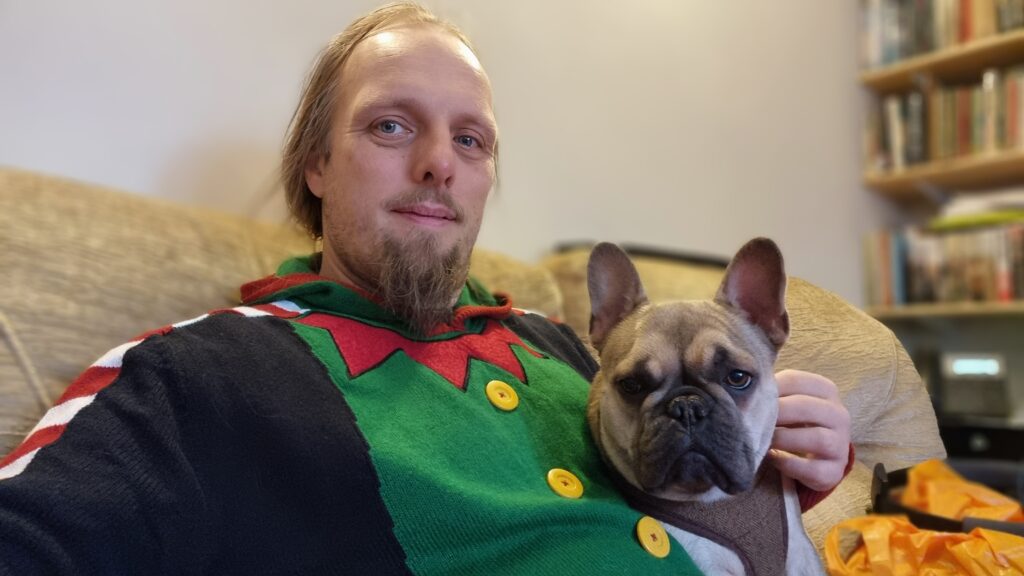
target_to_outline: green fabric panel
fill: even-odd
[[[467,390],[459,390],[437,374],[398,352],[379,368],[352,379],[328,331],[293,323],[345,396],[370,447],[370,454],[380,478],[382,495],[395,523],[395,533],[407,553],[410,567],[418,574],[563,576],[577,574],[700,574],[682,548],[674,541],[668,558],[656,559],[642,549],[633,533],[641,514],[629,508],[611,486],[586,429],[584,411],[588,385],[572,368],[553,358],[537,358],[512,346],[526,370],[527,384],[487,362],[471,360]],[[568,469],[580,478],[586,490],[580,500],[566,499],[554,493],[546,484],[547,471],[555,467]],[[485,396],[485,384],[493,379],[505,381],[517,391],[521,402],[516,410],[507,413],[492,406]]]
[[[280,291],[252,303],[264,303],[284,299],[300,301],[307,307],[316,310],[328,312],[342,310],[351,317],[373,320],[391,325],[395,325],[400,323],[396,317],[343,285],[326,279],[319,281],[309,282]],[[463,306],[494,306],[498,305],[495,299],[477,280],[469,278],[461,290],[455,306],[456,309]],[[312,256],[305,256],[287,259],[278,267],[276,275],[281,277],[293,274],[310,274],[314,273],[309,264]]]
[[[313,254],[303,256],[298,256],[286,259],[278,267],[275,274],[277,276],[285,276],[291,274],[314,273],[311,265]]]

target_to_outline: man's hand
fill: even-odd
[[[794,370],[785,370],[776,374],[779,390],[779,415],[769,455],[776,468],[783,474],[816,491],[828,491],[835,487],[843,478],[849,454],[850,434],[850,415],[841,402],[836,385],[830,380],[818,374]]]

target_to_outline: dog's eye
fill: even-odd
[[[753,378],[751,374],[741,370],[731,370],[725,378],[725,384],[734,389],[740,390],[746,389],[752,382]]]
[[[639,379],[633,376],[628,376],[619,379],[616,384],[623,393],[630,395],[638,394],[643,388],[642,383]]]

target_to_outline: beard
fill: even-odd
[[[368,293],[377,303],[403,321],[414,334],[421,336],[427,335],[440,324],[451,322],[454,312],[453,307],[468,275],[469,257],[475,237],[459,239],[450,249],[444,250],[432,233],[411,228],[403,234],[376,230],[348,221],[333,223],[325,218],[324,257],[332,252],[332,260],[339,261],[343,276]],[[447,193],[431,189],[418,189],[395,198],[383,207],[387,210],[394,210],[428,201],[440,203],[449,209],[458,223],[465,222],[465,213]],[[355,245],[350,250],[345,239],[362,237],[369,243],[360,250]],[[322,262],[314,262],[314,268],[322,274]],[[335,212],[344,207],[329,208]],[[336,228],[330,224],[342,224]]]
[[[383,307],[407,323],[415,334],[423,336],[439,325],[451,321],[455,302],[468,274],[468,254],[464,254],[461,245],[457,244],[445,253],[440,253],[433,237],[418,238],[414,235],[403,242],[387,237],[380,240],[376,253],[382,256],[377,272],[375,295]]]

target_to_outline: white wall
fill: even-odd
[[[516,1],[437,0],[427,3],[462,26],[473,38],[492,79],[502,140],[501,183],[480,236],[481,245],[534,261],[559,240],[604,239],[726,256],[754,234],[775,237],[786,255],[789,270],[861,303],[860,235],[889,216],[886,207],[859,186],[860,92],[857,85],[858,11],[856,2],[734,0]],[[130,190],[262,217],[282,217],[281,204],[271,202],[277,153],[303,78],[320,46],[376,1],[168,0],[157,2],[0,0],[0,164],[52,172]]]

